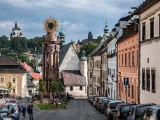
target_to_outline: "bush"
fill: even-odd
[[[18,96],[18,99],[22,99],[22,97],[20,96]]]

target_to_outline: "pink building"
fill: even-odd
[[[118,98],[127,102],[133,102],[138,103],[139,99],[138,90],[138,53],[138,25],[136,24],[138,21],[138,19],[134,19],[135,22],[129,21],[128,22],[125,28],[123,28],[123,34],[120,38],[117,43],[118,50],[118,57],[117,55],[118,61],[118,83],[117,81],[118,87]],[[124,78],[128,78],[129,79],[129,83],[126,87],[124,84]]]

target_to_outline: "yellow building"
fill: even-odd
[[[5,56],[0,56],[0,89],[7,89],[7,85],[5,84],[8,84],[10,82],[12,86],[11,89],[10,93],[12,93],[18,96],[22,95],[21,94],[22,88],[22,82],[25,77],[24,78],[25,74],[24,72],[21,68],[21,65],[15,61],[15,59],[11,57]]]

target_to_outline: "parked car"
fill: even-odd
[[[102,103],[103,105],[106,101],[110,100],[106,97],[99,99],[99,101],[97,105],[97,109],[100,111],[101,111]]]
[[[142,114],[140,118],[140,120],[160,120],[160,106],[156,105],[155,106],[151,106],[145,109]]]
[[[20,116],[20,115],[19,111],[20,113],[18,104],[12,103],[7,103],[3,105],[2,108],[1,108],[4,113],[0,116],[5,117],[9,116],[8,115],[8,105],[10,107],[9,112],[10,112],[9,117],[11,117],[12,120],[19,120]]]
[[[68,95],[69,100],[71,100],[76,99],[74,98],[76,97],[71,94]]]
[[[11,98],[9,99],[5,99],[7,103],[17,103],[17,100]]]
[[[95,106],[98,110],[100,104],[103,98],[104,99],[109,99],[106,97],[98,97],[96,100]]]
[[[88,98],[89,103],[92,103],[92,101],[96,95],[90,95]]]
[[[151,106],[155,105],[157,104],[142,104],[140,105],[133,106],[130,108],[129,117],[128,115],[127,120],[139,120],[140,118],[140,117],[145,109]]]
[[[94,107],[96,104],[96,102],[98,98],[98,96],[96,96],[94,97],[93,98],[91,103]]]
[[[100,112],[105,113],[105,109],[107,109],[108,105],[109,100],[110,101],[114,101],[111,99],[107,99],[103,100],[103,101],[101,105],[100,106],[100,110],[99,108]]]
[[[115,114],[114,115],[113,119],[116,120],[127,120],[127,116],[129,115],[130,109],[131,107],[137,105],[134,103],[120,103],[122,104],[118,104],[116,108],[117,110]]]
[[[117,100],[113,100],[115,101],[110,101],[108,102],[108,106],[105,114],[106,114],[108,120],[113,120],[114,116],[117,111],[117,109],[116,108],[118,104],[125,103],[123,101]]]

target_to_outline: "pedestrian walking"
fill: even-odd
[[[33,120],[33,105],[34,104],[30,103],[27,108],[27,111],[29,115],[30,120]]]
[[[25,118],[26,110],[26,106],[24,102],[21,107],[21,111],[23,115],[23,118]]]

